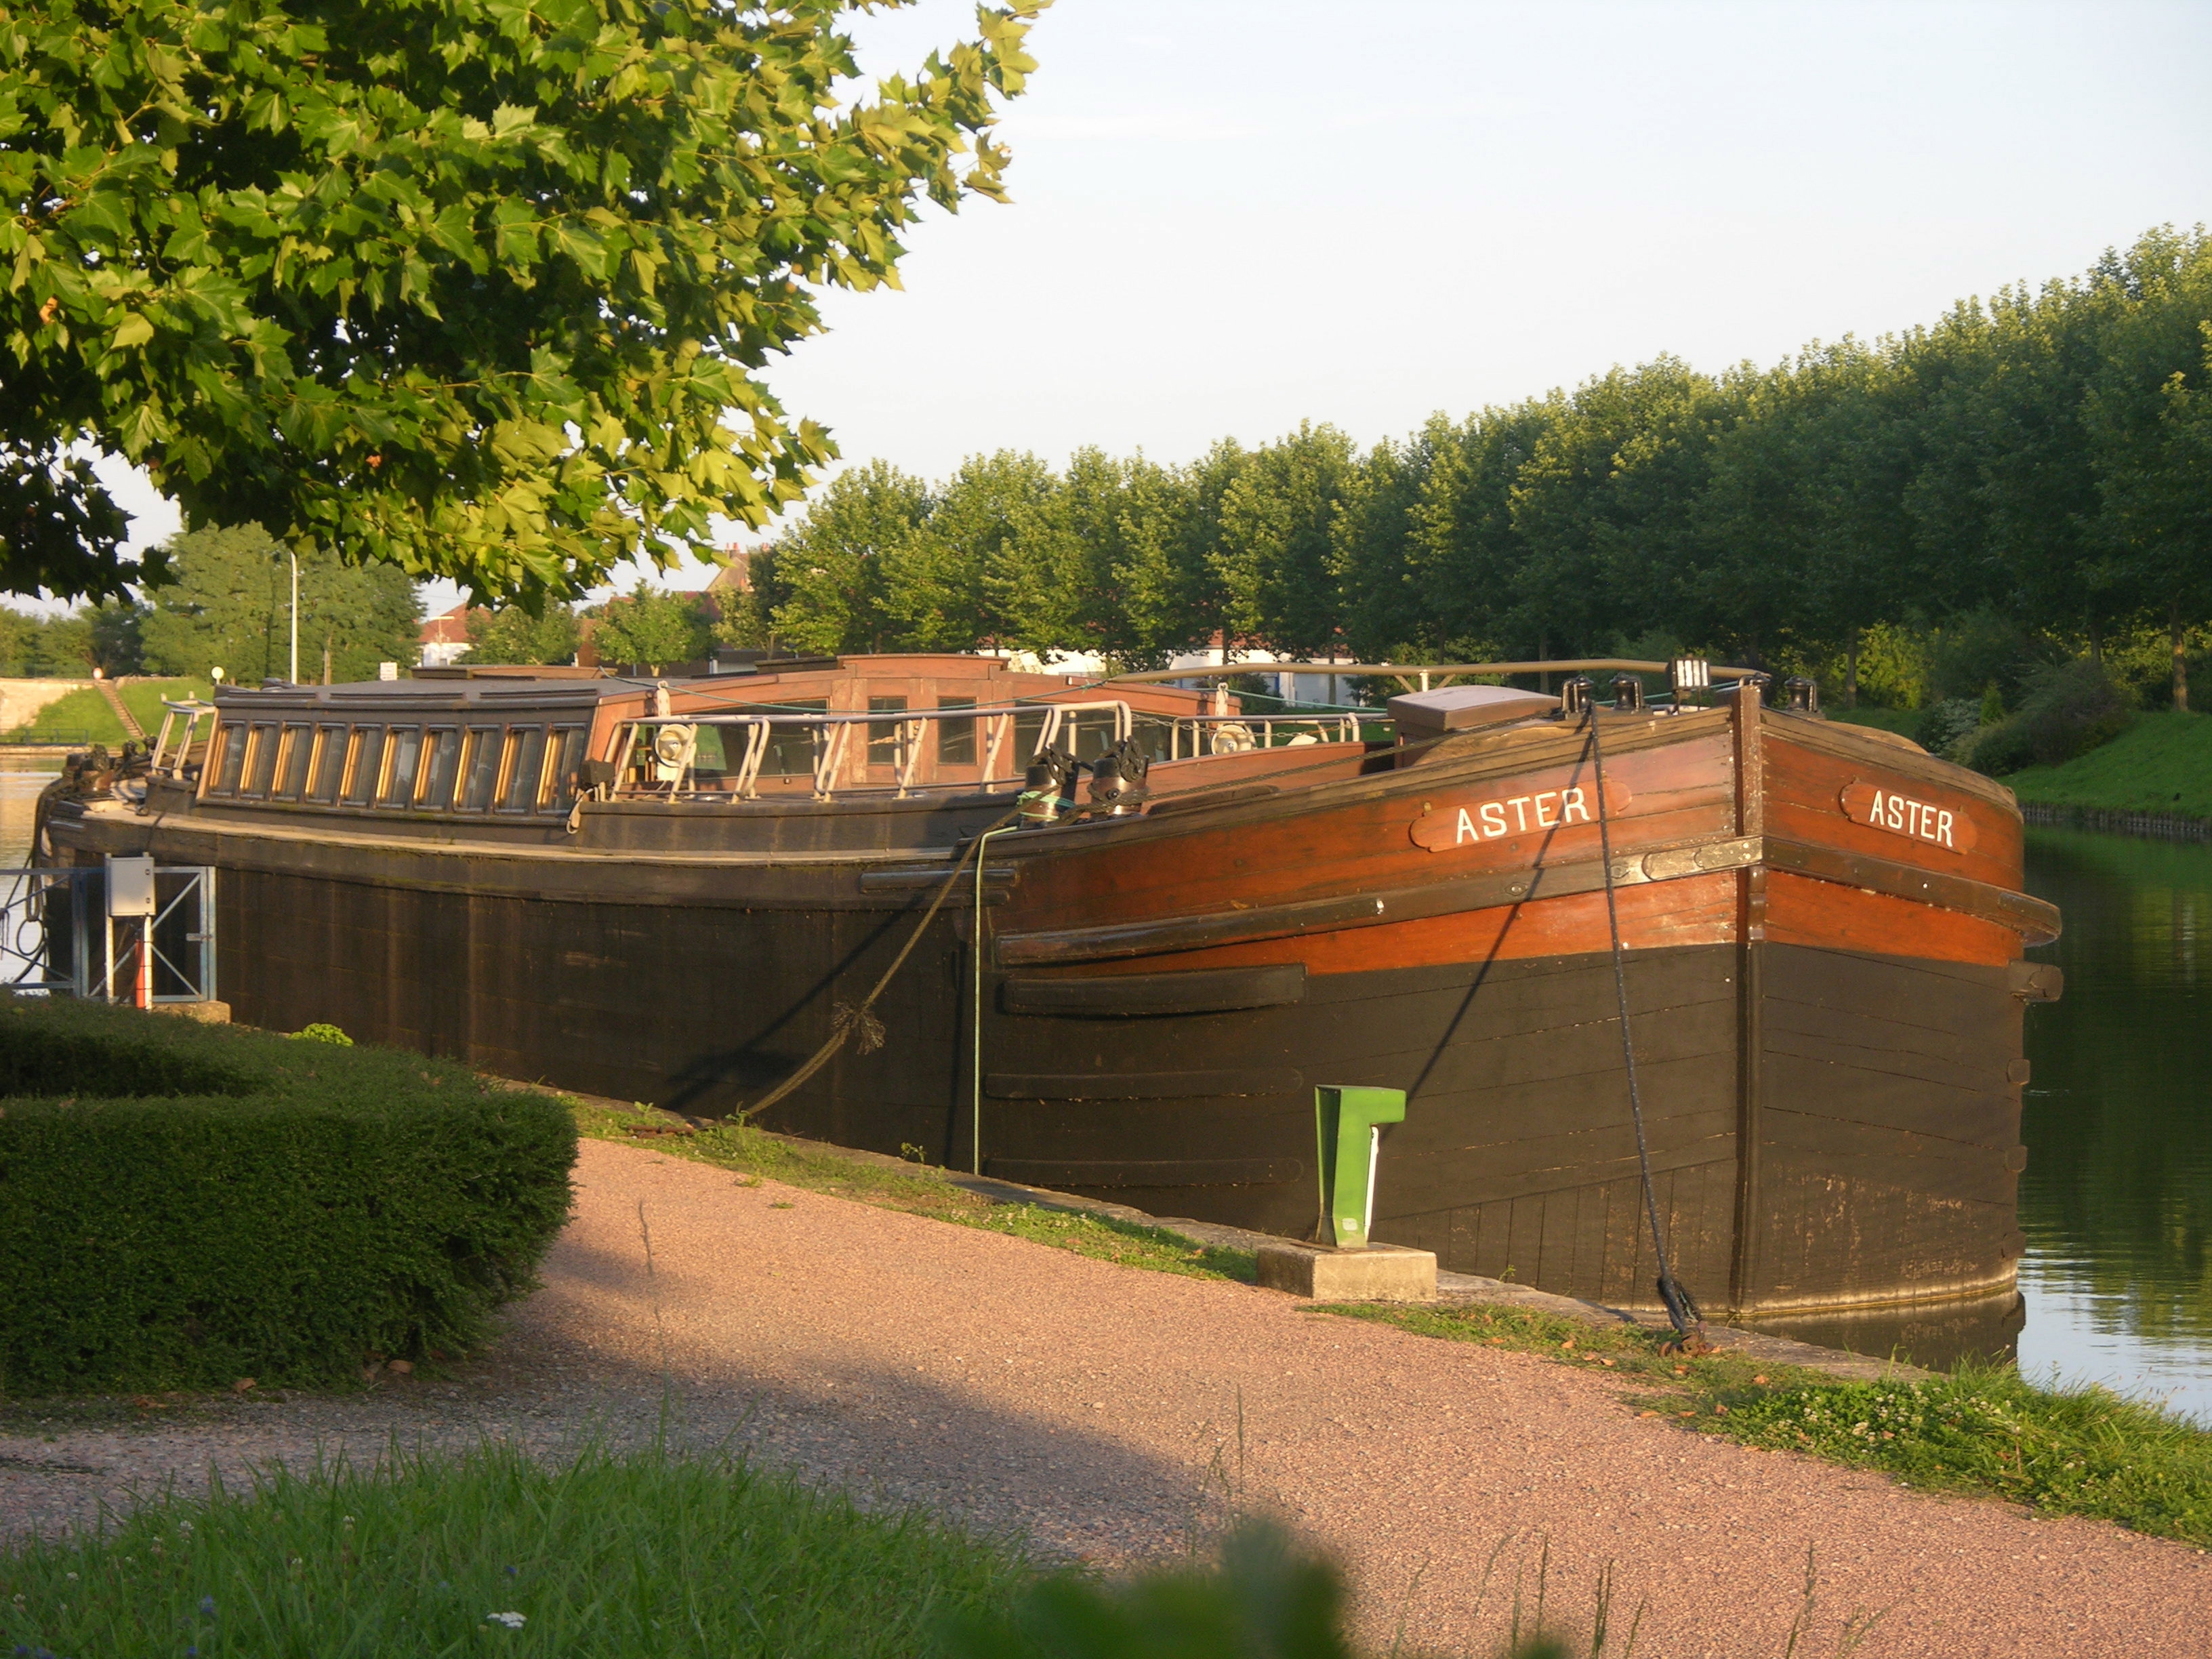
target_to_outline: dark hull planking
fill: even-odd
[[[1559,791],[1589,781],[1573,734],[1555,730],[1380,774],[1358,751],[1315,761],[1319,784],[1151,818],[1019,833],[993,843],[982,1018],[981,1165],[1006,1178],[1299,1237],[1316,1225],[1312,1085],[1354,1082],[1407,1089],[1409,1116],[1383,1142],[1376,1237],[1436,1249],[1443,1265],[1626,1305],[1654,1300],[1593,830],[1557,819]],[[1709,1307],[1745,1314],[1878,1306],[2002,1290],[2014,1275],[2022,996],[2037,993],[2019,963],[2018,820],[2006,799],[1935,762],[1818,728],[1773,743],[1733,713],[1622,724],[1608,771],[1631,999],[1658,1200],[1680,1275]],[[162,858],[222,865],[222,987],[241,1021],[281,1030],[327,1019],[361,1037],[459,1056],[489,1071],[714,1116],[740,1109],[803,1063],[905,942],[930,894],[917,875],[1003,807],[983,803],[860,816],[806,808],[768,818],[783,857],[744,863],[702,855],[683,812],[592,808],[578,850],[263,836],[185,811],[155,821]],[[768,1115],[770,1127],[967,1167],[975,1160],[970,897],[963,884],[877,1006],[884,1046],[851,1045]],[[1886,769],[1981,823],[1979,844],[1921,869],[1904,836],[1850,822],[1836,793]],[[1554,822],[1489,836],[1440,833],[1463,801],[1523,799],[1553,790]],[[84,857],[146,842],[147,821],[101,816],[56,832]]]

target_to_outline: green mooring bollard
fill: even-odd
[[[1379,1124],[1403,1121],[1407,1113],[1405,1091],[1380,1087],[1321,1085],[1316,1090],[1318,1160],[1324,1236],[1339,1248],[1364,1248],[1372,1218],[1375,1167],[1379,1152]]]

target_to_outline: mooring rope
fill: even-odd
[[[1590,697],[1590,682],[1582,679],[1595,792],[1606,902],[1622,1048],[1644,1198],[1658,1269],[1656,1288],[1678,1337],[1686,1341],[1702,1329],[1702,1316],[1694,1299],[1675,1278],[1671,1268],[1657,1204],[1641,1101],[1626,977],[1624,945],[1617,907],[1597,710]]]
[[[835,1006],[833,1032],[812,1056],[769,1094],[732,1114],[735,1121],[748,1121],[776,1103],[808,1081],[836,1054],[856,1030],[861,1034],[862,1053],[871,1052],[882,1042],[882,1025],[872,1015],[873,1006],[899,972],[949,896],[970,858],[977,857],[986,836],[1009,823],[1015,815],[1010,812],[975,838],[945,878],[941,887],[901,950],[857,1009],[840,1003]]]

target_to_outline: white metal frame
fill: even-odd
[[[914,793],[928,725],[940,720],[973,719],[983,723],[984,742],[978,787],[987,791],[1020,783],[1020,777],[994,777],[1001,756],[1012,744],[1015,720],[1027,714],[1045,715],[1030,759],[1054,745],[1072,715],[1110,711],[1115,716],[1115,742],[1125,741],[1133,730],[1134,716],[1127,702],[1118,699],[861,713],[801,711],[640,717],[617,726],[611,756],[626,765],[640,732],[662,727],[690,727],[695,733],[685,747],[681,765],[644,788],[614,787],[632,798],[692,797],[731,801],[757,799],[760,774],[775,728],[804,728],[813,733],[812,789],[815,799],[828,802],[839,793],[838,778],[850,753],[853,727],[896,724],[898,750],[892,789],[900,799]],[[703,792],[690,789],[696,747],[696,729],[703,726],[745,733],[745,745],[734,772],[734,788]],[[867,793],[869,785],[850,787],[846,793]]]
[[[201,717],[212,717],[217,712],[214,704],[193,699],[174,701],[163,699],[165,714],[149,763],[149,770],[155,775],[176,776],[189,757]],[[181,719],[184,727],[172,747],[172,733]]]

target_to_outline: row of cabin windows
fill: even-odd
[[[226,722],[209,794],[366,807],[523,813],[567,809],[573,799],[574,774],[585,757],[586,727],[533,725],[451,726]]]

